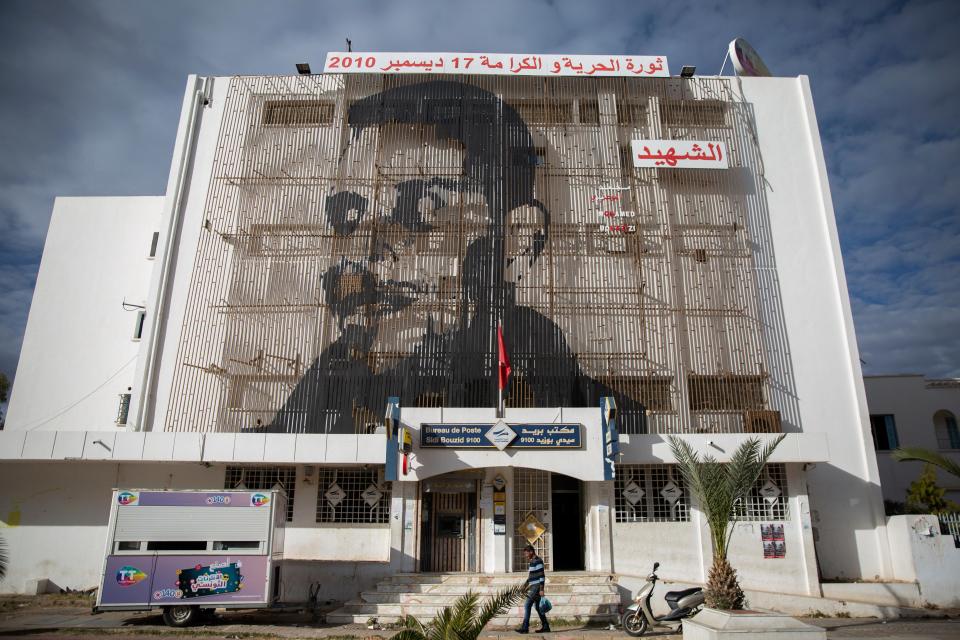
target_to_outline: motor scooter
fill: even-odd
[[[691,617],[700,611],[700,607],[704,602],[704,596],[703,589],[699,587],[669,592],[665,595],[665,599],[670,608],[669,612],[663,616],[657,617],[653,615],[650,603],[655,585],[658,579],[656,572],[661,563],[657,562],[653,567],[653,571],[647,578],[647,584],[642,587],[635,596],[634,603],[621,615],[621,622],[623,629],[628,635],[636,637],[641,636],[654,626],[658,624],[669,623],[679,623],[678,632],[682,627],[682,620]]]

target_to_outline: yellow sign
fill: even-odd
[[[530,544],[534,544],[546,531],[545,527],[531,512],[523,521],[518,528],[518,533],[527,540]]]

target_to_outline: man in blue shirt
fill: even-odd
[[[535,606],[541,622],[541,627],[537,633],[551,632],[545,613],[540,610],[540,600],[544,596],[545,578],[545,569],[543,560],[537,556],[533,545],[527,545],[524,550],[529,566],[529,573],[527,583],[529,591],[525,604],[525,613],[522,625],[516,631],[523,634],[528,633],[531,612],[531,608]]]

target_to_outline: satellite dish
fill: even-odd
[[[754,48],[743,37],[737,37],[729,43],[729,54],[736,72],[737,76],[766,77],[772,76],[772,74]]]

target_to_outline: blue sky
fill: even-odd
[[[80,2],[3,0],[0,4],[0,318],[0,371],[14,374],[54,196],[161,194],[165,186],[186,75],[287,74],[302,60],[321,70],[326,50],[343,50],[345,37],[352,38],[355,50],[667,54],[673,70],[690,63],[707,75],[719,72],[727,41],[740,34],[752,42],[777,76],[810,75],[823,141],[865,373],[923,373],[931,377],[960,376],[960,181],[956,177],[960,156],[960,2],[829,1],[825,2],[694,2],[540,1],[332,2],[120,1]]]

